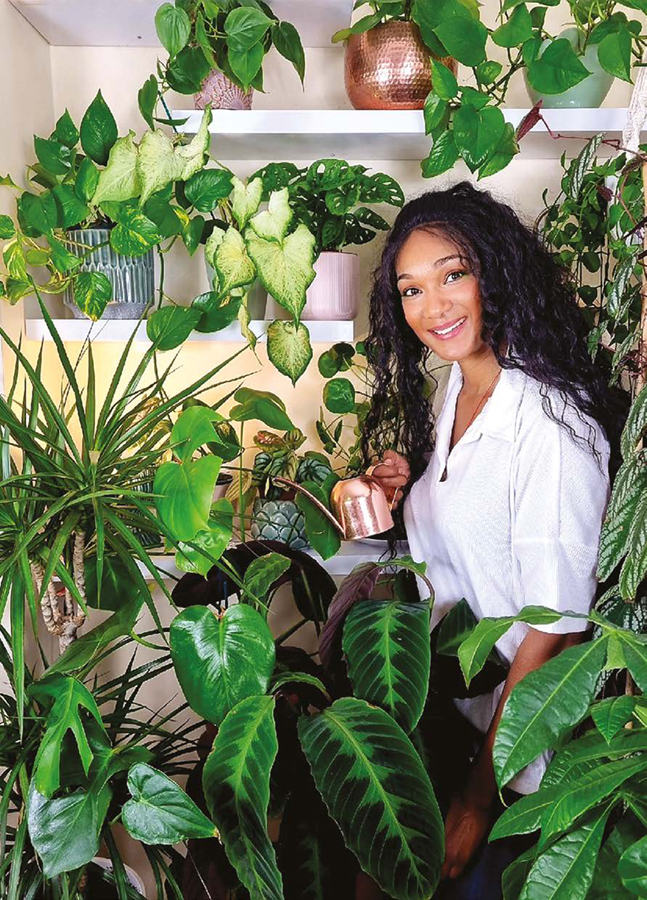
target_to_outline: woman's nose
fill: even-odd
[[[452,303],[450,299],[439,294],[428,293],[425,299],[423,311],[423,318],[430,320],[437,320],[443,318],[452,309]]]

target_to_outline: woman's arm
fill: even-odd
[[[530,672],[536,669],[568,647],[578,643],[582,637],[582,633],[553,634],[530,629],[520,646],[512,662],[497,709],[478,756],[471,770],[468,782],[462,795],[453,801],[446,820],[446,854],[441,877],[455,878],[460,875],[489,830],[492,804],[497,792],[497,788],[492,759],[492,754],[496,733],[506,700],[516,684]]]

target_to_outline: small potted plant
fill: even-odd
[[[279,20],[268,4],[260,0],[250,3],[243,0],[188,0],[181,4],[165,3],[158,9],[155,20],[158,37],[169,54],[169,61],[160,70],[168,87],[182,94],[195,94],[196,107],[203,109],[208,104],[215,108],[236,109],[251,109],[253,90],[263,90],[263,59],[273,45],[281,55],[291,62],[303,83],[305,75],[305,55],[298,32],[291,23]]]
[[[349,99],[356,109],[422,109],[432,85],[431,54],[439,54],[446,66],[456,72],[456,62],[446,54],[427,26],[426,15],[419,0],[397,0],[386,3],[381,0],[359,0],[354,8],[365,7],[371,11],[359,19],[351,26],[337,32],[332,39],[334,43],[346,41],[345,84]]]
[[[357,316],[359,303],[359,258],[357,254],[343,251],[347,246],[364,244],[374,239],[377,231],[388,230],[390,224],[371,207],[381,203],[401,208],[404,202],[404,193],[395,179],[383,173],[368,174],[367,166],[351,165],[344,160],[323,158],[314,162],[307,168],[299,168],[292,163],[270,163],[251,177],[262,177],[265,191],[288,188],[291,207],[296,217],[314,235],[316,260],[314,266],[317,277],[307,291],[306,302],[301,314],[302,320],[352,320]],[[279,312],[269,296],[268,303],[269,318]]]
[[[298,456],[297,451],[306,440],[305,436],[298,428],[281,435],[264,430],[257,433],[253,441],[261,451],[256,454],[253,465],[253,482],[259,495],[253,502],[251,531],[252,537],[257,540],[278,540],[297,550],[310,546],[306,529],[306,523],[304,515],[295,502],[294,491],[281,485],[272,485],[272,476],[281,476],[297,483],[312,482],[321,486],[332,473],[330,464],[325,455],[310,451]]]

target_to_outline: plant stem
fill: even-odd
[[[243,502],[243,462],[244,446],[243,442],[244,428],[244,422],[241,422],[240,437],[241,454],[239,460],[239,525],[243,544],[245,541],[245,528]]]

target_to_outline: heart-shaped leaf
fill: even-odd
[[[92,199],[93,203],[97,205],[105,201],[124,201],[137,197],[141,189],[136,165],[137,161],[137,148],[134,143],[135,134],[131,130],[128,135],[117,140],[111,149],[107,167],[100,173],[96,191]]]
[[[225,498],[221,498],[212,505],[208,529],[198,532],[191,542],[193,546],[179,542],[179,550],[176,554],[176,564],[179,569],[186,572],[199,574],[205,577],[214,564],[222,555],[230,542],[233,531],[233,519],[234,511],[230,501]],[[199,548],[209,554],[209,558],[194,548]]]
[[[250,606],[239,604],[231,607],[221,616],[215,615],[207,608],[200,606],[189,607],[173,620],[170,631],[171,653],[178,678],[190,707],[209,722],[219,725],[230,710],[245,698],[265,692],[274,667],[275,649],[272,635],[262,615]]]
[[[231,198],[232,208],[233,215],[240,231],[243,232],[252,216],[256,213],[260,205],[263,194],[263,180],[260,178],[253,178],[247,185],[234,176],[232,181],[233,187]]]
[[[187,794],[178,785],[162,772],[144,763],[137,763],[129,770],[127,780],[128,788],[133,799],[127,801],[122,808],[121,815],[124,826],[132,838],[148,845],[170,845],[183,841],[217,836],[218,832],[215,826],[200,810]]]
[[[297,325],[292,321],[276,320],[269,327],[267,331],[268,357],[278,371],[290,378],[294,385],[308,367],[313,355],[308,329],[302,322]]]
[[[214,456],[208,456],[192,461],[188,461],[181,464],[170,462],[165,463],[157,470],[154,481],[155,503],[159,516],[175,537],[181,541],[190,541],[199,532],[207,529],[213,491],[221,463],[220,459]]]
[[[188,15],[182,8],[168,2],[160,6],[155,16],[155,23],[157,34],[162,44],[171,57],[175,56],[187,45],[191,31],[191,23]]]
[[[118,132],[116,122],[100,91],[99,91],[85,113],[80,126],[80,137],[83,150],[89,158],[100,165],[107,165],[110,150],[118,138]]]
[[[306,291],[316,276],[313,266],[316,240],[309,230],[302,222],[292,234],[288,235],[281,243],[261,238],[251,226],[245,230],[245,239],[249,255],[256,266],[259,279],[264,287],[273,298],[295,318],[299,317],[306,300]]]
[[[185,307],[173,306],[168,306],[157,310],[151,315],[147,322],[147,336],[156,346],[157,350],[164,351],[174,349],[182,344],[189,336],[200,320],[201,314],[199,310]]]
[[[98,821],[98,812],[96,800],[88,791],[80,790],[55,799],[49,799],[38,792],[32,782],[30,789],[28,809],[28,828],[31,841],[42,863],[44,877],[54,878],[61,873],[77,869],[91,861],[98,852],[100,844],[100,828],[103,823]]]
[[[77,305],[88,317],[95,321],[100,318],[107,304],[113,297],[112,285],[104,272],[80,272],[74,282],[74,298]]]
[[[255,266],[248,254],[244,239],[238,230],[232,226],[225,233],[216,250],[214,260],[216,270],[218,274],[221,291],[227,292],[237,287],[249,284],[256,278]]]
[[[559,94],[576,85],[590,74],[574,51],[568,39],[561,38],[550,43],[545,49],[542,54],[528,65],[528,79],[530,83],[538,92],[546,94]]]

